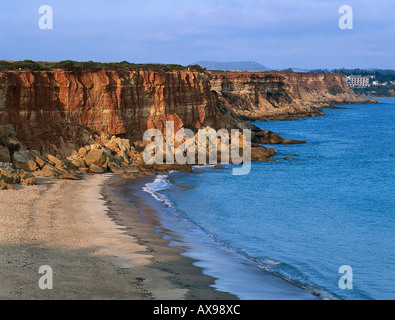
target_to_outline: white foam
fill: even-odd
[[[156,199],[164,203],[170,207],[174,207],[170,200],[164,195],[158,192],[164,190],[165,190],[171,187],[171,183],[169,182],[168,177],[167,175],[158,175],[153,182],[149,183],[148,183],[142,188],[145,192],[149,193]]]

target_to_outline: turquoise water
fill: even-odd
[[[306,145],[275,146],[278,162],[262,163],[253,163],[251,173],[246,176],[232,176],[230,167],[226,170],[202,169],[196,168],[193,174],[175,173],[160,176],[145,188],[170,209],[163,214],[163,225],[185,237],[173,241],[174,245],[183,247],[188,255],[196,259],[205,272],[217,278],[216,286],[219,290],[230,291],[242,298],[260,300],[262,284],[256,275],[265,270],[325,298],[356,299],[395,299],[395,233],[394,168],[395,162],[394,137],[395,99],[382,99],[383,105],[351,105],[344,109],[326,109],[327,116],[294,121],[268,122],[256,122],[255,125],[275,132],[286,138],[307,140]],[[353,290],[341,290],[338,284],[340,276],[339,267],[349,265],[353,270]],[[224,267],[226,260],[208,258],[215,255],[217,250],[219,258],[223,252],[232,252],[234,258],[230,258],[238,273],[232,275]],[[298,154],[292,162],[283,159],[293,154]],[[246,260],[251,262],[248,268],[241,267]],[[238,281],[244,277],[248,270],[248,280]]]

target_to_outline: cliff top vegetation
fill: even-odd
[[[0,60],[0,71],[48,71],[55,70],[78,71],[90,70],[94,71],[103,70],[121,70],[132,69],[138,71],[164,71],[168,72],[172,71],[191,70],[201,72],[205,70],[198,65],[184,66],[176,64],[136,64],[125,61],[119,62],[111,62],[107,63],[88,61],[83,62],[67,60],[56,62],[50,62],[26,60],[22,61],[12,61]]]

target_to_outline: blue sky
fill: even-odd
[[[298,67],[303,68],[321,68],[360,67],[395,68],[395,0],[389,0],[192,0],[148,0],[144,1],[122,0],[11,0],[0,0],[0,59],[17,60],[25,59],[55,61],[69,59],[83,61],[127,61],[139,63],[151,62],[189,64],[200,60],[226,61],[255,61],[274,68]],[[341,30],[338,25],[339,17],[339,7],[344,4],[351,5],[354,12],[354,30]],[[50,5],[53,9],[53,30],[41,30],[38,26],[39,15],[38,10],[41,5]]]

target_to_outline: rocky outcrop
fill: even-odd
[[[270,144],[274,145],[279,144],[283,144],[287,145],[294,144],[302,144],[306,143],[306,141],[300,140],[295,140],[285,139],[280,136],[277,134],[267,130],[263,130],[265,131],[260,131],[255,134],[256,141],[262,144]]]
[[[212,79],[211,84],[212,89],[217,93],[220,104],[223,109],[231,110],[245,119],[252,120],[288,120],[302,117],[317,116],[325,114],[321,109],[336,104],[365,103],[366,101],[354,95],[353,91],[345,84],[345,76],[338,74],[328,74],[281,72],[211,72]]]

